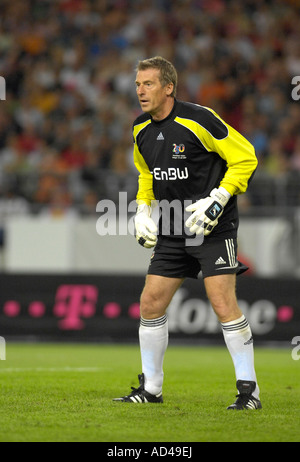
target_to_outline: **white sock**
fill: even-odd
[[[159,318],[148,320],[140,318],[139,336],[142,366],[142,371],[145,377],[145,390],[154,395],[158,394],[162,391],[163,379],[163,365],[164,355],[168,345],[168,321],[167,314]]]
[[[254,358],[253,339],[251,329],[246,318],[243,314],[239,319],[225,323],[221,323],[225,342],[233,360],[236,376],[236,380],[256,381],[256,388],[253,394],[254,397],[259,398],[259,386],[258,388],[254,364]]]

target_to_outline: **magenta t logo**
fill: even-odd
[[[58,324],[60,329],[67,330],[80,330],[84,328],[84,323],[81,318],[88,318],[93,316],[96,311],[96,304],[98,296],[98,287],[91,285],[62,285],[58,287],[56,294],[55,303],[53,310],[54,315],[58,317],[63,317]]]

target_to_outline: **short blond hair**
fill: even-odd
[[[163,87],[170,83],[174,84],[173,85],[173,90],[170,96],[175,97],[177,89],[177,72],[173,64],[164,58],[160,56],[156,56],[151,58],[139,61],[137,66],[136,71],[140,71],[152,68],[159,69],[160,73],[159,79]]]

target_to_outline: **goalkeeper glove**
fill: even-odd
[[[151,217],[152,207],[146,204],[140,204],[137,209],[135,219],[136,239],[139,244],[146,248],[150,248],[155,246],[157,241],[157,226]]]
[[[201,199],[187,207],[186,206],[186,211],[190,212],[194,212],[186,221],[186,225],[189,229],[191,233],[198,235],[202,233],[206,236],[209,235],[214,228],[218,223],[218,218],[222,215],[224,208],[231,196],[224,188],[220,187],[219,189],[213,189],[210,194],[210,196],[203,199]]]

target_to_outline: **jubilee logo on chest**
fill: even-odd
[[[172,159],[186,159],[185,149],[185,145],[183,144],[177,144],[173,143],[172,155]]]

